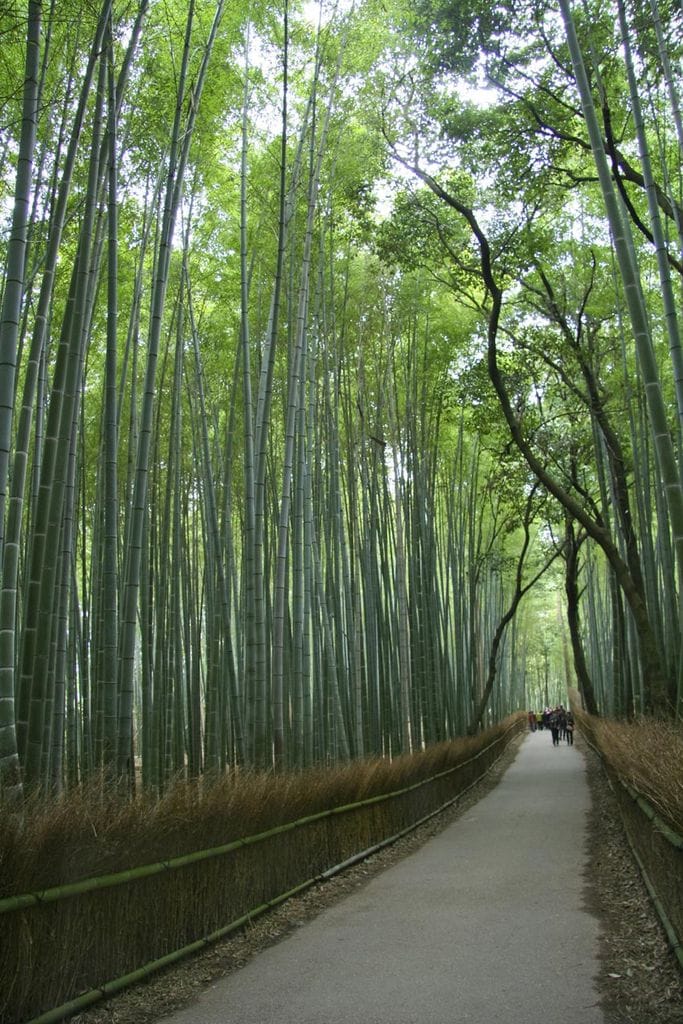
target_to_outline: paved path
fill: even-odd
[[[244,968],[212,986],[192,1006],[166,1019],[171,1024],[498,1024],[605,1024],[594,985],[598,924],[583,905],[586,814],[590,803],[583,758],[574,747],[553,748],[548,731],[527,736],[514,762],[495,789],[426,845],[374,878],[367,885],[259,955]]]

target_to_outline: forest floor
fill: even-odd
[[[626,841],[616,801],[596,756],[578,739],[587,762],[592,804],[588,825],[587,902],[600,923],[600,972],[596,979],[606,1024],[683,1024],[683,984],[677,962],[668,945]],[[388,848],[325,883],[316,886],[258,920],[242,932],[199,955],[73,1018],[75,1024],[152,1024],[193,1000],[202,989],[245,965],[253,957],[369,881],[374,876],[407,855],[456,820],[495,786],[515,757],[522,737],[514,741],[489,775],[454,806]],[[545,897],[539,888],[539,900]]]

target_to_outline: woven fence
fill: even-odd
[[[457,799],[486,774],[524,724],[524,716],[474,756],[438,774],[400,790],[327,810],[221,846],[105,876],[0,900],[0,1021],[4,1024],[57,1021],[232,932],[272,906],[311,885],[349,860],[357,859],[394,840]]]
[[[644,797],[623,781],[606,765],[620,809],[631,848],[635,855],[670,942],[683,969],[683,947],[681,943],[683,935],[683,838],[665,824]]]
[[[608,751],[602,748],[590,717],[582,711],[576,711],[582,734],[603,764],[619,807],[627,838],[667,937],[682,969],[683,961],[683,838],[657,812],[649,800],[624,780],[610,760]]]

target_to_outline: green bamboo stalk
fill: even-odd
[[[210,557],[207,561],[208,573],[216,578],[216,593],[210,597],[215,607],[213,622],[213,644],[223,644],[225,649],[224,661],[215,660],[218,648],[213,648],[213,669],[209,682],[209,690],[213,704],[209,714],[207,710],[207,768],[216,772],[221,766],[221,708],[225,707],[233,724],[238,759],[243,762],[245,757],[244,734],[241,709],[238,701],[230,608],[229,588],[222,561],[217,505],[214,483],[212,474],[206,405],[199,347],[199,340],[190,297],[189,304],[189,314],[193,344],[198,404],[198,418],[201,429],[201,460],[203,468],[203,492],[207,509],[206,516]],[[223,705],[219,691],[225,689],[227,694],[227,705]],[[225,668],[225,684],[220,683]],[[233,387],[233,410],[235,392]]]
[[[557,547],[528,582],[523,583],[524,566],[531,543],[531,523],[533,512],[533,504],[537,488],[533,487],[529,492],[522,521],[524,533],[524,539],[519,551],[515,576],[514,590],[508,607],[500,617],[493,633],[488,661],[487,676],[480,699],[475,709],[468,731],[473,732],[482,725],[484,713],[491,696],[496,676],[499,651],[508,625],[513,619],[522,599],[544,575],[561,552]]]
[[[656,34],[659,60],[669,95],[672,115],[676,130],[676,135],[679,149],[683,152],[683,119],[681,115],[681,107],[676,82],[676,77],[673,70],[667,47],[663,29],[661,13],[658,0],[649,0],[649,4],[652,15],[652,23]],[[683,230],[683,226],[679,222],[678,227],[679,233]]]
[[[184,511],[184,522],[182,558],[183,594],[183,625],[185,660],[188,772],[190,778],[197,778],[202,772],[202,740],[201,731],[202,709],[201,682],[201,660],[196,654],[200,646],[200,613],[198,605],[198,587],[196,583],[196,574],[192,571],[196,566],[198,549],[197,534],[197,517],[189,517],[189,501],[186,495]]]
[[[105,87],[106,62],[102,59],[100,67],[85,207],[80,236],[78,257],[73,268],[72,304],[63,322],[49,409],[37,504],[31,540],[27,595],[21,646],[19,687],[24,692],[28,713],[18,720],[26,783],[33,787],[41,784],[41,769],[44,752],[44,727],[46,708],[52,699],[49,684],[51,673],[50,646],[55,627],[55,585],[59,547],[47,539],[60,536],[67,483],[72,477],[69,468],[72,434],[80,400],[80,389],[88,335],[89,306],[92,298],[90,271],[96,249],[95,220],[100,169],[102,118]]]
[[[402,753],[411,753],[412,747],[410,706],[411,668],[408,599],[406,580],[406,561],[403,513],[403,487],[401,463],[399,455],[399,434],[395,389],[390,386],[388,390],[390,398],[389,409],[389,423],[392,439],[391,449],[393,462],[395,497],[396,546],[395,553],[395,589],[397,610],[398,654],[398,680],[400,711],[400,728],[401,732],[400,747]]]
[[[244,82],[241,133],[240,200],[240,348],[242,363],[244,446],[245,520],[243,534],[244,556],[244,596],[245,638],[243,658],[244,688],[249,695],[262,690],[263,684],[256,676],[260,646],[256,630],[256,587],[262,588],[261,557],[257,556],[254,419],[250,343],[249,310],[248,229],[247,189],[248,181],[248,118],[250,98],[249,61],[250,31],[252,25],[248,22],[245,30],[244,53]],[[257,558],[260,570],[257,575]],[[262,619],[258,626],[262,631]]]
[[[170,384],[171,403],[166,462],[166,479],[158,533],[159,569],[155,576],[154,608],[156,643],[153,696],[154,705],[152,747],[150,751],[142,750],[142,756],[152,758],[157,770],[157,788],[162,792],[174,772],[170,747],[173,734],[173,693],[179,682],[172,670],[175,639],[175,622],[171,617],[173,579],[172,570],[176,552],[173,541],[175,521],[174,510],[177,506],[181,444],[181,400],[183,385],[185,332],[183,283],[182,279],[175,314],[173,365]],[[171,337],[169,333],[168,343],[170,349]]]
[[[172,684],[168,710],[168,745],[167,756],[168,772],[165,781],[186,777],[186,756],[188,752],[186,706],[187,677],[185,673],[183,616],[182,595],[182,557],[184,546],[182,512],[183,495],[186,491],[180,456],[176,462],[173,510],[172,537],[170,633],[170,667]],[[177,429],[177,439],[178,453],[182,451],[181,425],[179,421]]]
[[[11,788],[18,785],[17,741],[14,734],[15,656],[15,641],[21,517],[28,460],[28,444],[33,396],[42,355],[47,311],[69,184],[84,107],[92,76],[94,61],[91,56],[84,82],[73,135],[62,178],[60,216],[53,219],[52,245],[49,250],[38,307],[30,359],[24,387],[25,398],[20,416],[9,505],[8,530],[4,532],[2,589],[0,596],[0,741],[0,767],[4,783],[6,772],[10,777]],[[22,185],[17,182],[27,202],[28,194],[23,186],[30,187],[30,166],[27,161],[32,152],[29,104],[36,84],[29,84],[28,96],[25,89],[25,119],[22,125]],[[26,59],[29,79],[34,79],[38,54],[40,26],[40,4],[32,3],[29,8],[31,17]],[[20,258],[23,262],[22,224],[25,214],[19,209],[14,212],[18,220],[18,232],[14,246],[14,276],[18,278]],[[6,296],[7,312],[2,314],[8,325],[4,330],[9,330],[13,316],[9,308],[20,299],[11,287]],[[0,485],[4,494],[6,470],[0,474]],[[11,408],[14,404],[14,385],[12,381]],[[23,176],[28,171],[29,181],[24,184]],[[12,343],[8,338],[8,349],[17,343]],[[4,511],[1,518],[4,531]],[[9,440],[5,448],[9,454]],[[1,349],[6,352],[4,340]]]
[[[191,36],[194,18],[194,0],[190,1],[188,10],[183,55],[178,87],[168,166],[162,225],[152,300],[144,392],[139,432],[126,564],[119,644],[119,686],[117,766],[120,777],[132,780],[133,707],[136,628],[142,543],[144,525],[158,353],[166,295],[173,234],[184,183],[184,178],[195,122],[212,50],[223,12],[223,1],[219,0],[194,86],[188,90],[187,83]],[[183,107],[189,98],[189,112],[182,132]]]
[[[633,242],[613,185],[581,50],[573,20],[569,0],[559,0],[576,80],[611,231],[613,236],[619,268],[624,288],[646,395],[648,412],[659,472],[666,497],[669,520],[673,535],[679,579],[683,576],[683,489],[671,438],[637,265],[635,259]],[[663,711],[668,707],[671,699],[665,684],[654,681],[655,691],[652,696],[655,707]]]
[[[116,756],[117,650],[118,626],[118,523],[119,519],[118,496],[118,400],[116,386],[118,355],[117,325],[118,321],[118,178],[117,155],[116,89],[113,62],[113,27],[110,19],[108,30],[108,114],[107,127],[109,139],[108,194],[108,277],[107,300],[107,340],[105,365],[104,470],[103,553],[102,582],[102,674],[100,682],[103,693],[103,765],[106,772],[113,773]]]
[[[7,253],[7,261],[0,324],[0,551],[4,542],[5,507],[15,396],[15,384],[20,316],[25,283],[26,256],[29,206],[32,187],[33,162],[37,131],[39,90],[40,44],[42,7],[40,0],[30,0],[28,7],[27,35],[22,108],[22,125],[19,145],[11,229]],[[16,753],[3,754],[0,747],[0,771],[4,774],[11,766],[12,774],[16,775]],[[3,716],[2,730],[11,728]],[[5,755],[10,759],[5,768]]]
[[[194,4],[191,0],[187,14],[183,53],[176,97],[176,104],[167,171],[161,232],[157,253],[150,322],[144,390],[138,437],[132,500],[127,527],[124,587],[120,621],[118,683],[117,775],[132,782],[133,708],[133,688],[138,595],[140,588],[140,572],[147,491],[159,344],[165,302],[173,232],[182,188],[190,131],[186,137],[186,146],[180,145],[181,123],[190,52],[190,41],[194,15]]]
[[[309,153],[310,165],[307,198],[306,220],[293,349],[290,354],[290,362],[285,430],[285,443],[278,526],[278,542],[276,576],[274,585],[272,696],[273,734],[273,752],[276,765],[282,765],[285,755],[284,714],[284,667],[286,586],[289,540],[289,525],[296,429],[301,380],[305,375],[305,351],[309,303],[313,234],[318,201],[319,183],[339,69],[338,64],[331,86],[331,99],[325,111],[319,139],[315,138],[315,108],[321,57],[317,48],[312,90],[314,109]]]
[[[0,552],[4,547],[7,482],[15,401],[15,385],[19,324],[25,275],[29,204],[31,189],[32,169],[37,130],[38,77],[42,4],[37,0],[29,2],[21,133],[11,231],[7,254],[7,267],[0,321],[0,479]],[[0,791],[13,795],[19,795],[21,784],[15,722],[13,675],[13,630],[4,614],[0,618],[0,765]],[[11,554],[16,561],[16,549]]]
[[[246,665],[245,677],[253,680],[253,691],[249,694],[250,710],[253,726],[253,760],[256,765],[265,765],[267,758],[267,718],[266,699],[267,677],[266,628],[267,611],[266,607],[265,554],[266,461],[271,413],[274,369],[288,225],[288,204],[292,202],[292,193],[298,182],[298,167],[303,144],[302,130],[289,196],[286,183],[289,86],[289,2],[285,0],[283,11],[283,74],[280,141],[280,170],[278,204],[278,243],[273,288],[260,375],[254,435],[255,480],[254,533],[254,638],[253,667]]]
[[[667,248],[657,199],[655,183],[631,48],[629,28],[623,0],[617,0],[618,17],[625,60],[631,106],[648,206],[648,210],[655,248],[669,348],[673,369],[673,375],[679,422],[679,431],[683,430],[683,357],[676,304],[671,277]],[[661,22],[655,18],[655,25],[658,29],[658,44],[661,36]],[[674,108],[678,113],[677,128],[681,129],[680,112],[676,104]],[[656,11],[656,0],[650,0],[650,6]],[[666,51],[660,44],[659,53],[666,55]],[[683,145],[683,132],[679,137],[679,145]],[[672,79],[670,89],[676,97]],[[667,61],[669,76],[671,71]]]

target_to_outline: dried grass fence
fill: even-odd
[[[593,718],[574,707],[578,724],[584,737],[601,759],[620,808],[627,839],[673,950],[683,970],[683,731],[679,725],[661,721],[618,722]]]
[[[454,801],[485,775],[526,722],[522,714],[479,736],[391,762],[379,760],[318,773],[324,785],[312,786],[313,775],[259,777],[255,791],[268,798],[251,817],[256,826],[280,804],[283,811],[299,808],[297,818],[221,844],[94,877],[67,880],[78,870],[64,853],[52,867],[60,883],[7,895],[7,874],[0,885],[0,1020],[5,1024],[56,1022],[234,931],[265,910],[404,834]],[[0,864],[13,856],[20,876],[21,841],[15,837],[13,844],[0,845]],[[197,831],[206,836],[206,808],[198,808]],[[83,831],[83,861],[94,862],[93,853]],[[333,805],[335,800],[353,793],[353,800]],[[203,803],[216,810],[211,793]],[[185,847],[189,841],[186,827],[181,838]],[[50,841],[43,829],[40,842]]]

